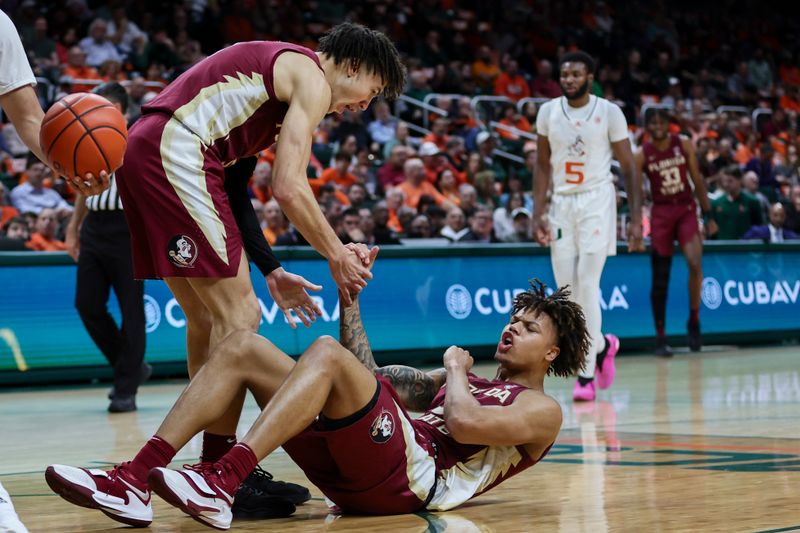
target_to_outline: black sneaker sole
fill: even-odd
[[[235,518],[263,519],[276,518],[285,518],[291,516],[296,510],[295,504],[288,499],[280,497],[272,497],[262,496],[263,499],[259,505],[237,505],[235,500],[232,509],[232,513]]]

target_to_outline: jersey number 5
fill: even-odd
[[[582,162],[566,162],[566,169],[565,171],[567,175],[566,183],[580,185],[584,180],[584,175],[583,171],[584,163]]]

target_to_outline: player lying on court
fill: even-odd
[[[240,483],[262,459],[281,445],[315,485],[344,512],[367,514],[392,514],[451,509],[538,462],[551,448],[563,421],[559,404],[543,392],[544,375],[570,376],[582,367],[589,342],[583,313],[564,287],[547,297],[544,286],[536,280],[531,289],[515,297],[511,318],[503,330],[495,356],[499,366],[493,381],[469,373],[473,360],[468,352],[452,345],[443,355],[444,368],[427,374],[406,366],[377,367],[368,344],[357,302],[341,311],[340,342],[322,336],[295,362],[262,336],[246,332],[235,333],[220,344],[208,362],[191,381],[158,431],[134,458],[108,472],[58,465],[49,466],[45,475],[50,488],[73,504],[99,509],[113,519],[132,525],[147,526],[152,521],[151,490],[200,522],[221,529],[230,528],[232,499]],[[164,468],[191,438],[223,413],[233,396],[248,388],[264,409],[245,437],[218,461],[174,470]],[[426,410],[420,418],[412,421],[405,409]]]

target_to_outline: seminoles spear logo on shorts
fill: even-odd
[[[170,241],[168,247],[168,255],[172,263],[178,267],[187,268],[192,268],[197,258],[197,247],[195,242],[189,237],[185,235],[175,235]]]
[[[393,436],[395,423],[392,414],[388,411],[382,410],[379,415],[375,418],[370,427],[370,436],[373,441],[380,444],[387,442]]]

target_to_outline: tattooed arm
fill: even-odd
[[[381,374],[392,384],[406,408],[410,410],[419,412],[424,411],[429,407],[434,397],[445,381],[446,373],[444,369],[439,369],[426,373],[411,367],[400,365],[391,365],[378,368],[362,323],[358,298],[354,296],[352,305],[348,307],[341,307],[339,342],[347,349],[352,352],[361,363],[369,370]]]
[[[340,306],[340,333],[339,340],[340,344],[353,353],[360,362],[370,371],[376,371],[377,367],[368,339],[365,332],[361,318],[359,302],[357,296],[352,298],[352,304],[348,307]]]
[[[388,365],[377,369],[376,373],[381,374],[392,384],[406,408],[411,411],[420,412],[427,410],[439,390],[444,384],[447,373],[443,367],[426,373],[418,369],[402,365]]]

